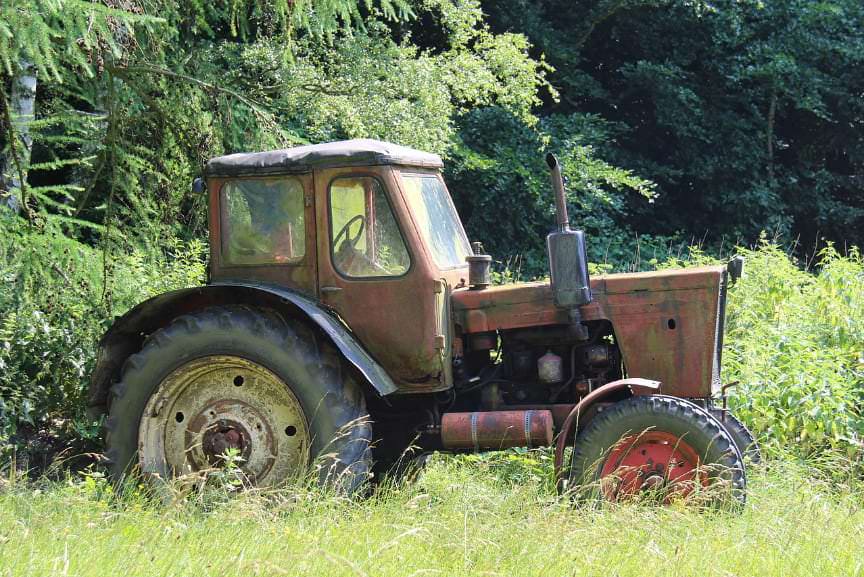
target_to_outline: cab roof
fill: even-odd
[[[321,144],[307,145],[273,151],[232,154],[211,159],[205,167],[205,175],[226,177],[246,175],[265,175],[298,173],[320,168],[351,166],[399,165],[428,168],[441,168],[444,164],[438,155],[417,150],[387,142],[369,139],[355,139]]]

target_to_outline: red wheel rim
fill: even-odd
[[[700,471],[701,460],[697,452],[682,438],[670,433],[661,431],[646,431],[638,435],[626,436],[610,450],[601,470],[601,489],[605,498],[614,501],[625,500],[650,491],[662,494],[667,502],[676,496],[685,497],[690,494],[698,483],[707,486],[707,478]]]

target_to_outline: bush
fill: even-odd
[[[740,385],[732,389],[734,410],[762,439],[768,450],[780,449],[806,456],[837,450],[850,455],[860,455],[864,436],[864,311],[864,259],[856,248],[843,257],[831,245],[820,252],[813,272],[805,271],[776,245],[764,241],[757,249],[741,251],[747,260],[744,277],[731,291],[724,362],[724,382],[740,381]]]
[[[843,256],[831,244],[817,254],[811,266],[804,266],[764,236],[757,248],[737,250],[746,260],[744,277],[730,289],[727,313],[722,382],[739,384],[729,390],[732,409],[759,437],[766,452],[779,456],[797,455],[801,457],[861,457],[864,446],[864,259],[856,247]],[[666,260],[659,268],[716,264],[722,262],[692,247],[686,258]]]
[[[98,435],[99,427],[85,418],[86,388],[94,362],[97,342],[115,317],[152,294],[203,282],[205,271],[204,246],[199,240],[188,243],[170,242],[168,254],[152,253],[139,249],[107,253],[72,240],[50,224],[40,231],[30,228],[14,215],[0,215],[0,404],[0,456],[14,448],[27,448],[30,453],[54,453],[54,448],[68,443],[79,449]]]

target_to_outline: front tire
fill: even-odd
[[[216,468],[228,450],[239,456],[240,469],[254,486],[275,486],[304,474],[313,460],[318,468],[318,480],[351,492],[368,478],[371,430],[367,422],[364,398],[330,345],[302,324],[265,311],[244,307],[216,307],[179,318],[150,336],[141,351],[126,360],[120,382],[112,388],[106,430],[106,454],[113,479],[119,480],[137,465],[144,474],[164,478]]]
[[[761,450],[757,441],[749,429],[730,410],[716,409],[711,409],[710,412],[713,417],[721,423],[732,438],[742,455],[746,459],[752,464],[757,465],[761,463],[762,459],[762,455]]]
[[[703,409],[683,399],[659,395],[633,397],[613,404],[595,416],[578,435],[575,441],[568,486],[576,493],[597,495],[606,501],[623,501],[649,494],[667,503],[675,499],[703,495],[712,503],[728,502],[744,504],[746,483],[743,460],[733,440],[721,425]]]

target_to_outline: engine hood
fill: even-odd
[[[565,324],[569,322],[567,311],[554,306],[551,287],[548,281],[540,281],[496,286],[481,290],[457,289],[452,294],[455,319],[464,332],[471,333],[550,324]],[[610,307],[617,309],[631,305],[640,308],[667,305],[682,299],[691,300],[683,294],[692,291],[701,292],[708,288],[711,293],[718,289],[725,269],[722,265],[684,269],[673,269],[649,272],[601,275],[591,278],[591,287],[594,298],[593,302],[581,307],[584,320],[610,319]]]

